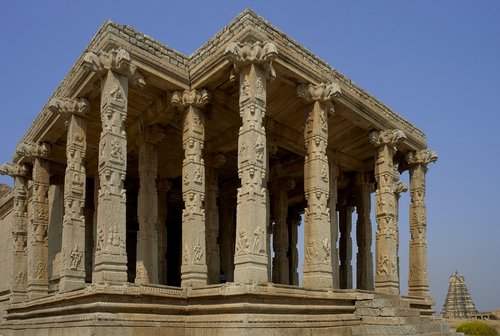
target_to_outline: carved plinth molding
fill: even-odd
[[[356,289],[372,290],[374,289],[373,266],[373,256],[371,251],[372,243],[372,225],[370,217],[371,209],[371,195],[372,187],[367,173],[360,172],[356,174],[356,207],[357,213],[356,238],[358,249],[356,267],[357,265],[356,274]]]
[[[125,122],[128,112],[128,90],[129,78],[140,83],[140,77],[134,76],[138,73],[130,63],[129,54],[123,50],[113,50],[108,53],[101,52],[97,54],[90,53],[85,56],[84,66],[102,76],[101,81],[101,101],[100,112],[102,127],[99,144],[98,168],[99,180],[99,187],[97,203],[97,220],[95,250],[95,267],[92,278],[92,282],[107,282],[121,283],[127,281],[126,226],[126,192],[124,184],[127,168],[127,138],[125,128]]]
[[[407,161],[409,165],[410,183],[410,195],[411,199],[410,208],[410,240],[409,263],[409,280],[408,284],[410,296],[426,297],[430,296],[429,289],[428,268],[427,245],[426,233],[427,227],[426,205],[425,201],[426,185],[425,178],[429,163],[433,163],[437,161],[437,153],[431,150],[426,149],[415,152],[411,152],[407,154]]]
[[[310,288],[332,288],[334,283],[332,269],[333,268],[331,251],[332,247],[332,233],[329,204],[330,186],[329,160],[327,156],[328,136],[328,115],[333,112],[331,101],[338,91],[334,84],[322,84],[318,85],[302,84],[297,87],[297,95],[308,103],[306,110],[307,119],[304,131],[304,138],[306,153],[304,168],[304,188],[307,205],[304,216],[304,253],[305,257],[303,269],[303,286]]]
[[[266,97],[267,77],[273,78],[275,74],[272,65],[272,61],[277,55],[276,47],[271,43],[232,43],[227,46],[225,55],[228,61],[233,65],[232,78],[236,78],[234,73],[239,72],[239,103],[242,125],[239,130],[238,145],[238,175],[242,183],[237,193],[237,206],[236,237],[234,281],[239,284],[248,283],[268,283],[270,276],[270,272],[268,256],[268,242],[269,204],[267,187],[268,169],[268,158],[265,127],[262,122],[266,112]]]
[[[14,199],[12,229],[13,244],[12,253],[12,271],[11,286],[10,303],[20,302],[26,299],[27,289],[27,237],[28,215],[27,207],[28,189],[28,179],[31,175],[29,166],[26,164],[21,164],[5,163],[0,166],[0,175],[8,175],[14,177],[14,186],[13,193]]]
[[[182,248],[181,287],[198,287],[207,285],[207,257],[205,215],[204,203],[205,199],[205,163],[203,157],[203,153],[205,137],[205,119],[202,109],[210,100],[210,96],[206,89],[200,90],[186,90],[182,92],[174,92],[171,99],[172,103],[184,109],[183,132],[183,139],[184,157],[182,169],[182,194],[185,206],[182,218]]]
[[[398,260],[397,259],[397,238],[396,197],[394,191],[395,186],[394,179],[394,168],[393,157],[396,151],[396,145],[407,137],[401,130],[394,130],[374,131],[370,133],[369,137],[373,145],[377,146],[377,152],[375,164],[375,178],[377,185],[375,200],[376,206],[375,211],[377,224],[376,237],[376,255],[375,290],[380,292],[392,294],[399,294]]]
[[[138,214],[139,230],[137,234],[137,246],[136,271],[135,284],[159,283],[158,264],[158,237],[159,233],[158,229],[159,225],[158,207],[157,173],[158,171],[158,145],[165,136],[164,132],[159,126],[155,125],[143,130],[139,139],[138,152],[138,165],[140,184],[138,196]]]
[[[86,178],[85,159],[87,144],[87,125],[86,116],[90,108],[89,102],[85,99],[58,98],[50,102],[49,108],[52,112],[60,114],[69,119],[66,147],[67,165],[64,180],[64,212],[62,234],[62,256],[61,277],[58,289],[63,292],[85,287],[85,258],[86,254],[85,231],[85,218],[84,214],[86,187]]]

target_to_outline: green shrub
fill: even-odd
[[[498,335],[495,329],[492,327],[483,322],[482,322],[476,321],[478,322],[467,322],[463,323],[457,327],[456,331],[461,332],[467,335],[493,336],[494,336]]]

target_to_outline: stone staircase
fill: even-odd
[[[420,316],[420,312],[416,309],[410,308],[409,303],[396,296],[389,296],[377,295],[374,299],[358,301],[356,305],[355,315],[361,318],[362,324],[351,328],[351,335],[356,336],[405,335],[444,336],[457,335],[449,331],[447,325],[438,318],[431,316]]]

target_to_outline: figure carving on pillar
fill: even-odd
[[[427,248],[426,233],[427,225],[425,195],[426,190],[425,177],[428,168],[428,164],[436,162],[438,158],[437,153],[428,149],[412,152],[407,154],[406,159],[409,165],[410,181],[410,194],[411,198],[410,209],[410,231],[411,235],[409,253],[409,290],[408,294],[411,296],[426,297],[430,297],[429,288],[427,254]]]
[[[375,166],[375,179],[377,183],[376,198],[376,219],[377,223],[376,238],[376,263],[375,290],[386,293],[393,294],[399,294],[399,278],[397,272],[397,239],[396,202],[394,190],[395,186],[394,181],[394,168],[393,157],[396,151],[396,145],[400,142],[407,138],[402,131],[395,129],[396,130],[372,131],[369,136],[371,141],[377,148],[377,152]]]
[[[297,95],[305,101],[308,105],[306,110],[307,118],[304,130],[304,138],[306,153],[304,168],[304,189],[307,202],[304,220],[304,238],[305,254],[310,257],[305,260],[303,270],[303,281],[304,287],[315,288],[332,288],[334,284],[333,267],[331,252],[326,253],[323,242],[332,238],[332,227],[330,221],[330,211],[328,202],[330,195],[330,183],[329,163],[327,155],[328,133],[328,116],[333,113],[333,99],[341,93],[339,85],[335,83],[323,83],[318,85],[306,84],[299,85],[296,90]],[[318,251],[324,251],[323,255]]]
[[[239,71],[239,102],[242,125],[239,130],[238,174],[241,180],[241,188],[238,189],[237,204],[236,236],[242,238],[248,232],[254,234],[254,245],[250,247],[251,255],[242,254],[243,248],[235,252],[235,264],[234,279],[235,283],[267,283],[270,276],[268,254],[267,232],[269,220],[268,205],[267,180],[268,158],[265,128],[262,123],[266,110],[266,94],[267,78],[274,79],[276,75],[272,63],[279,53],[273,43],[253,42],[240,43],[232,42],[226,47],[225,56],[232,66],[231,75],[231,80],[235,80]]]

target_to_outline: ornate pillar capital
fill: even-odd
[[[262,66],[266,71],[268,79],[273,79],[277,76],[271,62],[277,57],[278,53],[276,46],[272,43],[268,42],[262,42],[258,41],[253,43],[249,42],[232,42],[227,45],[224,56],[233,66],[230,79],[235,81],[236,77],[236,73],[242,68],[250,64],[257,64]]]
[[[156,125],[152,125],[143,129],[138,139],[138,143],[140,144],[145,143],[156,145],[164,139],[165,135],[165,133],[161,126]]]
[[[64,117],[68,118],[73,115],[81,117],[85,117],[90,109],[90,104],[88,100],[84,98],[77,98],[73,99],[69,98],[56,98],[51,100],[48,107],[51,112],[62,115]]]
[[[369,134],[370,142],[376,146],[381,146],[386,145],[394,147],[403,140],[407,138],[404,132],[398,129],[391,129],[393,130],[373,131]]]
[[[7,175],[13,177],[20,177],[29,178],[31,174],[31,171],[29,165],[25,164],[5,163],[1,165],[0,166],[0,175]]]
[[[341,94],[340,86],[336,83],[331,82],[329,83],[322,83],[317,85],[309,84],[299,84],[296,89],[297,95],[304,100],[309,103],[319,102],[325,104],[330,104],[333,99]]]
[[[19,155],[24,156],[30,159],[39,158],[46,158],[50,156],[51,152],[51,144],[44,142],[40,143],[20,143],[16,148],[16,154]]]
[[[176,91],[172,93],[171,99],[171,103],[179,108],[192,106],[197,108],[201,108],[210,102],[211,96],[207,89],[193,89],[192,90]]]
[[[84,55],[83,62],[83,67],[88,71],[94,72],[101,76],[105,75],[109,70],[129,78],[130,82],[142,89],[146,84],[143,75],[139,72],[136,66],[132,64],[129,52],[122,48],[117,49],[113,49],[108,52],[103,51],[93,52],[88,52]]]
[[[434,151],[429,149],[423,149],[425,150],[420,150],[415,152],[411,152],[407,153],[406,158],[407,161],[410,166],[412,165],[421,164],[426,166],[430,163],[434,163],[436,162],[438,158],[438,154]]]

